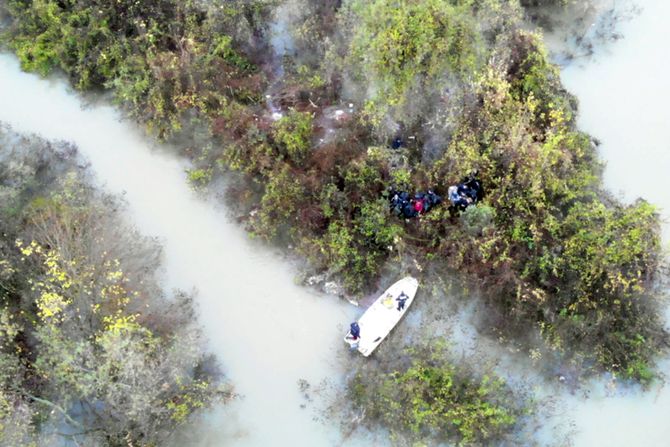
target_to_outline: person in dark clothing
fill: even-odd
[[[461,183],[457,185],[457,192],[461,197],[465,199],[470,203],[474,202],[476,198],[476,192],[472,190],[469,186],[463,183]]]
[[[392,187],[389,187],[389,200],[391,212],[397,216],[401,216],[403,212],[404,205],[402,197],[403,196],[403,192],[396,190]]]
[[[405,291],[402,291],[400,295],[395,299],[398,303],[397,311],[401,311],[405,307],[405,303],[409,298],[410,297],[403,292]]]
[[[402,213],[403,211],[403,217],[407,219],[413,218],[417,216],[418,214],[414,207],[414,205],[411,201],[407,201],[403,206]]]
[[[360,327],[358,323],[357,322],[353,322],[350,326],[350,333],[353,340],[358,340],[360,337]]]
[[[464,178],[462,182],[457,185],[450,186],[448,190],[448,196],[452,206],[451,208],[452,212],[459,211],[464,211],[467,207],[480,201],[483,197],[483,188],[480,181],[476,177],[478,171],[472,171],[474,172]]]
[[[430,211],[434,207],[441,203],[442,198],[436,194],[431,190],[426,193],[417,193],[415,198],[422,201],[422,213],[426,213]]]
[[[436,206],[442,202],[442,197],[438,195],[431,189],[429,189],[426,195],[427,196],[430,207]]]
[[[396,215],[400,215],[402,212],[402,202],[398,193],[396,192],[391,193],[393,194],[390,199],[391,211]]]
[[[465,209],[471,203],[471,199],[463,194],[459,193],[459,189],[458,186],[450,186],[448,192],[448,196],[451,203],[454,208],[461,211]]]
[[[413,199],[407,191],[398,191],[391,187],[388,194],[391,211],[397,216],[410,219],[426,213],[433,207],[442,202],[442,198],[431,190],[426,193],[420,192],[416,193]]]
[[[481,183],[476,177],[479,172],[475,170],[463,180],[462,185],[467,188],[468,194],[473,200],[475,202],[480,201],[483,197],[483,188]]]
[[[391,211],[397,216],[402,216],[405,206],[409,201],[409,194],[402,191],[398,191],[391,187],[389,189],[389,199]]]

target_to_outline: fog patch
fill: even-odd
[[[588,0],[586,1],[571,1],[564,5],[554,4],[527,8],[527,17],[532,24],[543,32],[545,43],[552,54],[553,61],[561,66],[566,66],[576,61],[581,61],[597,57],[601,51],[609,45],[625,37],[621,26],[641,14],[642,8],[637,0]]]

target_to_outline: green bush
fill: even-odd
[[[392,221],[386,201],[381,198],[370,202],[364,202],[359,208],[352,227],[341,220],[331,220],[325,235],[318,239],[314,239],[313,243],[319,247],[319,253],[326,265],[332,272],[341,274],[348,289],[353,291],[364,290],[367,280],[376,273],[387,258],[397,239],[402,233],[402,227]]]
[[[495,216],[495,211],[492,207],[482,204],[469,206],[461,215],[460,218],[466,232],[473,236],[480,236],[483,230],[489,227],[493,224]]]
[[[20,59],[24,69],[46,74],[57,68],[63,70],[79,90],[111,88],[117,100],[127,107],[134,117],[147,124],[149,130],[164,138],[181,129],[181,115],[185,111],[194,109],[203,112],[216,111],[227,103],[226,98],[241,101],[258,100],[259,93],[251,94],[250,86],[259,81],[251,75],[256,69],[241,50],[248,33],[249,19],[255,14],[249,8],[264,9],[270,6],[261,1],[236,5],[217,0],[212,3],[210,13],[195,1],[157,0],[146,1],[122,0],[115,1],[63,2],[52,0],[38,0],[33,2],[10,1],[7,9],[15,19],[8,32],[9,43]],[[234,88],[229,85],[233,79],[237,80]]]
[[[610,200],[599,184],[600,165],[588,138],[573,129],[572,112],[564,108],[572,102],[560,86],[554,68],[547,69],[546,53],[535,48],[540,42],[522,32],[511,41],[511,54],[529,54],[519,68],[517,59],[509,60],[506,69],[491,69],[480,77],[478,91],[480,106],[473,118],[461,121],[444,156],[432,168],[432,178],[445,184],[454,184],[458,178],[453,174],[477,168],[486,190],[486,207],[470,207],[460,218],[464,231],[474,237],[459,238],[448,225],[437,236],[441,249],[455,268],[468,270],[497,290],[492,293],[510,316],[508,327],[518,320],[520,331],[529,320],[535,321],[551,347],[562,352],[579,345],[605,368],[625,374],[629,365],[640,360],[647,361],[659,348],[663,335],[656,308],[657,302],[648,292],[660,253],[658,216],[653,207],[643,202],[630,207],[621,206]],[[644,343],[632,344],[607,334],[621,332],[626,341],[641,333]]]
[[[213,171],[210,167],[210,169],[191,169],[187,170],[187,178],[192,187],[198,189],[207,186],[211,182]]]
[[[300,112],[292,110],[273,124],[274,136],[275,139],[289,159],[297,164],[303,161],[311,149],[312,122],[313,118],[310,113]]]
[[[91,187],[84,181],[90,177],[69,145],[15,135],[0,127],[0,444],[16,446],[57,445],[70,442],[75,432],[77,442],[87,445],[162,445],[196,412],[217,402],[230,392],[220,379],[210,356],[202,351],[202,342],[190,296],[178,292],[168,300],[162,295],[154,273],[159,266],[160,248],[151,240],[142,237],[120,217],[121,202]],[[11,201],[12,215],[5,214]],[[50,427],[61,427],[55,434]]]
[[[364,371],[357,374],[349,384],[349,395],[358,409],[366,411],[366,417],[383,422],[395,436],[405,436],[415,443],[454,441],[461,445],[479,445],[491,443],[513,429],[522,410],[515,405],[511,392],[502,379],[486,375],[476,378],[449,363],[435,347],[429,348],[422,347],[402,354],[410,354],[413,359],[410,365],[388,373]]]
[[[291,169],[288,165],[280,165],[277,169],[271,173],[260,203],[260,209],[254,230],[256,233],[260,234],[269,239],[275,237],[279,228],[287,224],[294,225],[300,221],[297,211],[304,197],[304,190],[301,184],[292,174]]]
[[[365,114],[373,126],[380,126],[385,115],[390,113],[397,120],[408,121],[412,118],[405,106],[412,96],[423,90],[432,92],[449,77],[464,79],[473,74],[483,61],[482,38],[478,31],[471,2],[454,2],[446,0],[433,0],[421,2],[380,0],[348,2],[340,13],[341,26],[351,32],[342,67],[367,89],[373,91],[365,106]]]

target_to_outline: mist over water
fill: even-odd
[[[670,72],[670,30],[666,24],[670,15],[670,3],[662,0],[641,0],[637,2],[641,9],[640,14],[618,25],[622,39],[601,46],[589,59],[575,61],[563,70],[562,79],[566,88],[578,97],[580,102],[579,127],[602,142],[599,150],[602,158],[608,163],[603,177],[607,187],[628,201],[641,197],[661,207],[664,217],[670,217],[670,196],[667,179],[670,168],[670,139],[668,133],[670,122],[670,84],[667,79]],[[665,225],[665,234],[667,243],[669,226]]]
[[[640,9],[639,14],[617,25],[621,39],[597,47],[591,57],[574,61],[562,70],[562,80],[567,89],[577,96],[580,102],[579,127],[600,141],[599,154],[606,163],[604,178],[606,188],[629,203],[641,197],[658,206],[664,219],[663,233],[666,250],[670,242],[670,139],[667,134],[670,129],[670,84],[667,79],[670,72],[670,29],[667,22],[670,17],[670,3],[664,0],[642,0],[634,2]],[[604,379],[593,385],[590,399],[576,404],[573,415],[576,426],[574,444],[578,446],[670,446],[670,426],[667,419],[670,412],[670,385],[660,384],[645,392],[635,387],[610,388]],[[670,359],[664,357],[659,364],[659,372],[667,374],[670,369]]]
[[[167,151],[152,146],[135,126],[120,121],[120,113],[110,106],[83,106],[82,100],[66,88],[64,82],[46,80],[21,72],[14,56],[0,55],[0,120],[10,124],[16,131],[39,134],[45,138],[72,141],[90,162],[93,171],[110,192],[124,193],[131,219],[143,233],[158,237],[165,247],[164,280],[167,289],[196,290],[201,323],[209,340],[209,350],[216,355],[241,399],[209,416],[198,429],[198,437],[189,439],[189,444],[213,446],[335,445],[339,438],[339,426],[316,420],[313,408],[300,408],[306,402],[297,380],[304,379],[314,385],[326,380],[336,386],[341,384],[349,353],[342,342],[343,330],[357,313],[357,309],[343,301],[317,294],[294,283],[295,271],[289,260],[271,252],[268,247],[252,243],[238,224],[230,222],[224,210],[197,197],[187,186],[185,171],[187,165]]]

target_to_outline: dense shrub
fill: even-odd
[[[520,32],[508,40],[514,44],[498,54],[498,64],[481,77],[478,88],[479,105],[475,113],[463,117],[444,156],[431,168],[434,181],[450,184],[456,181],[453,173],[477,169],[486,187],[485,205],[494,217],[486,231],[480,231],[472,222],[480,211],[468,210],[461,218],[466,234],[462,237],[443,237],[454,227],[426,228],[454,267],[470,271],[500,292],[493,295],[511,317],[510,326],[534,320],[553,348],[564,352],[577,345],[587,351],[594,350],[601,365],[630,377],[629,365],[650,357],[658,348],[663,337],[660,322],[654,310],[657,302],[646,292],[659,261],[660,249],[658,216],[653,207],[642,201],[628,207],[613,203],[600,188],[596,155],[588,137],[573,129],[571,99],[562,89],[553,67],[545,71],[546,56],[535,36]],[[643,378],[634,372],[632,377]]]
[[[34,2],[8,1],[8,13],[18,18],[8,31],[10,45],[18,55],[24,69],[46,74],[55,69],[63,70],[79,89],[112,87],[117,98],[138,119],[145,123],[162,138],[181,128],[181,113],[191,110],[207,113],[226,106],[229,101],[258,101],[259,76],[254,74],[255,67],[243,54],[243,49],[248,49],[260,23],[257,16],[266,16],[264,2],[238,2],[220,1],[210,2],[207,8],[202,2],[165,0],[140,1],[126,0],[110,2],[93,0],[88,2],[40,0]]]
[[[168,300],[162,295],[153,275],[159,264],[160,248],[134,231],[119,215],[120,201],[93,189],[87,182],[87,174],[78,167],[75,149],[64,144],[49,144],[33,137],[18,136],[0,127],[0,445],[52,445],[64,440],[94,445],[162,445],[193,413],[230,394],[221,383],[210,358],[205,354],[190,297],[180,293]],[[41,428],[57,426],[59,435]]]
[[[406,121],[411,124],[425,114],[426,110],[409,110],[413,104],[412,97],[423,97],[425,91],[439,95],[440,88],[451,80],[467,80],[484,61],[482,41],[470,2],[454,2],[446,0],[433,0],[425,2],[394,2],[381,0],[377,1],[349,1],[341,13],[342,28],[352,30],[351,37],[341,66],[354,82],[358,83],[371,92],[365,105],[365,114],[371,124],[381,127],[387,113],[395,120]]]
[[[295,163],[299,163],[303,161],[311,149],[312,122],[313,118],[311,114],[299,112],[292,110],[286,115],[281,118],[273,124],[274,133],[274,137],[289,159]]]
[[[438,344],[430,348],[424,347],[415,348],[410,352],[402,353],[413,357],[411,363],[393,372],[369,374],[359,373],[350,384],[349,397],[357,409],[371,419],[381,419],[394,435],[404,437],[419,444],[449,441],[455,441],[460,445],[480,445],[492,442],[510,430],[523,410],[519,407],[520,403],[514,403],[514,397],[502,379],[485,374],[475,378],[468,372],[449,363]]]

